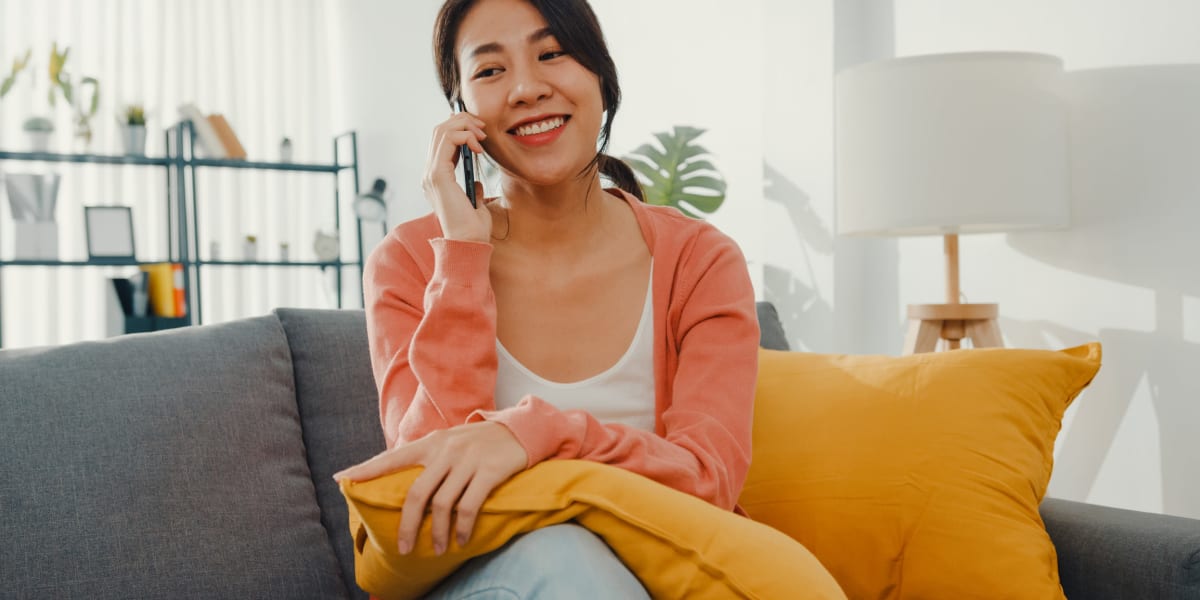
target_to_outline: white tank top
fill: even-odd
[[[602,423],[619,423],[647,431],[655,431],[655,380],[653,354],[653,301],[651,277],[641,318],[630,346],[618,362],[602,373],[577,382],[563,383],[549,381],[528,369],[509,353],[497,338],[498,366],[495,393],[496,409],[504,409],[517,405],[522,398],[531,394],[563,410],[581,409],[590,413]]]

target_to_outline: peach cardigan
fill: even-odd
[[[395,227],[370,256],[364,274],[366,315],[373,371],[380,393],[381,418],[388,447],[420,438],[434,431],[484,419],[505,424],[528,453],[530,466],[549,459],[585,459],[622,467],[726,509],[733,509],[745,480],[751,456],[751,429],[759,337],[753,291],[743,256],[735,242],[708,223],[687,217],[672,208],[647,205],[618,190],[607,190],[631,205],[654,260],[653,279],[656,424],[654,433],[615,424],[602,424],[585,411],[562,411],[537,397],[527,396],[515,407],[496,411],[493,398],[497,368],[495,300],[489,279],[491,244],[446,240],[433,213]]]

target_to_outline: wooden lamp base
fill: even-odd
[[[1003,346],[1001,333],[998,324],[998,304],[922,304],[908,306],[909,325],[904,346],[904,355],[936,351],[939,340],[946,340],[948,349],[957,349],[962,339],[970,339],[974,348]]]
[[[1004,346],[998,323],[998,304],[959,304],[959,258],[957,234],[947,234],[943,236],[946,264],[946,304],[932,304],[910,305],[908,309],[909,325],[904,346],[904,355],[935,351],[939,340],[946,340],[948,349],[958,349],[962,339],[970,339],[975,348]]]

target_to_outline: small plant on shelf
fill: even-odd
[[[128,104],[117,119],[121,122],[123,135],[122,139],[126,155],[135,156],[144,156],[146,139],[146,117],[144,107],[139,104]]]
[[[123,116],[124,124],[131,126],[146,126],[146,117],[144,107],[138,104],[131,104],[126,106],[123,112]]]

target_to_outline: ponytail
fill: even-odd
[[[600,152],[596,157],[600,174],[606,177],[619,188],[637,197],[640,201],[645,202],[644,193],[632,169],[621,160]]]

